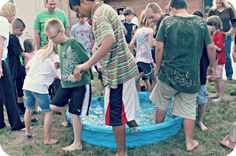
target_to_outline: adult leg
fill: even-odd
[[[227,36],[224,41],[225,42],[226,56],[226,65],[225,63],[226,76],[228,80],[232,80],[233,72],[232,64],[231,59],[231,36]]]
[[[185,134],[186,146],[187,151],[191,151],[196,148],[199,144],[198,141],[194,140],[193,137],[195,122],[195,120],[188,119],[184,119],[184,130]]]
[[[71,113],[70,114],[73,124],[73,127],[74,139],[73,143],[71,145],[64,147],[63,148],[64,151],[68,151],[69,152],[77,150],[81,150],[82,149],[81,136],[82,128],[82,124],[79,116]]]
[[[125,131],[125,126],[124,124],[120,126],[112,126],[113,131],[115,138],[117,146],[117,149],[116,156],[125,156],[127,155],[126,150],[126,146]]]
[[[17,103],[17,98],[15,86],[12,79],[9,71],[7,66],[4,61],[3,64],[3,68],[4,76],[0,79],[3,79],[4,84],[0,86],[3,88],[4,92],[5,101],[5,105],[8,117],[9,122],[11,126],[11,130],[20,130],[25,127],[23,123],[21,122],[18,110]]]

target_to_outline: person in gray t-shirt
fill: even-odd
[[[85,17],[84,17],[81,15],[77,14],[78,19],[79,17],[79,22],[77,24],[73,25],[70,31],[70,32],[69,36],[72,37],[76,38],[84,47],[90,57],[91,55],[92,49],[94,41],[92,30],[92,29],[88,22],[87,23]]]

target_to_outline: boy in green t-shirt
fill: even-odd
[[[56,19],[50,19],[46,24],[45,31],[49,39],[56,44],[60,45],[58,50],[60,59],[61,77],[61,83],[62,87],[58,90],[54,98],[53,97],[51,107],[52,111],[60,111],[65,108],[65,105],[69,102],[69,112],[73,123],[74,141],[71,145],[63,148],[64,151],[71,151],[78,150],[82,149],[81,136],[82,126],[80,116],[84,115],[88,115],[88,112],[91,99],[91,90],[90,81],[91,77],[89,71],[85,71],[82,75],[79,80],[74,77],[73,72],[76,65],[81,64],[89,59],[86,51],[82,45],[74,38],[68,38],[65,34],[65,30],[62,23]]]

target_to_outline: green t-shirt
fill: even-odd
[[[34,22],[34,30],[39,30],[40,32],[40,47],[41,47],[45,46],[48,42],[48,39],[46,35],[44,30],[45,24],[47,21],[48,20],[52,18],[55,18],[59,20],[63,23],[65,29],[68,28],[69,28],[69,22],[63,11],[59,9],[57,9],[53,12],[52,13],[47,11],[46,9],[41,9],[43,10],[39,11],[35,17]]]
[[[88,70],[84,72],[80,81],[74,82],[69,82],[68,79],[69,75],[72,74],[76,65],[81,64],[87,61],[89,58],[86,51],[80,42],[79,42],[74,38],[70,38],[65,42],[61,44],[58,48],[60,60],[61,76],[61,80],[62,88],[70,88],[85,85],[90,83],[91,78],[90,71]]]
[[[212,40],[205,21],[201,18],[196,16],[188,17],[172,16],[164,19],[162,22],[156,38],[156,40],[164,43],[164,53],[158,78],[160,80],[176,90],[180,92],[191,93],[197,93],[200,89],[199,66],[201,54],[202,54],[203,46],[212,43]]]
[[[138,72],[136,62],[134,57],[129,50],[127,45],[123,31],[123,26],[121,22],[120,22],[117,14],[113,8],[108,5],[102,3],[98,3],[100,4],[97,4],[92,15],[94,35],[96,43],[99,47],[103,41],[105,37],[111,35],[115,37],[116,41],[113,45],[110,51],[101,59],[100,63],[102,67],[104,84],[105,86],[107,85],[111,88],[116,88],[118,84],[121,84],[129,80],[134,77]]]

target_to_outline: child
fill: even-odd
[[[76,38],[84,47],[86,50],[88,55],[90,56],[92,55],[92,51],[93,43],[94,41],[91,27],[87,21],[86,23],[86,20],[84,16],[78,14],[76,15],[79,19],[79,22],[77,24],[73,25],[70,31],[70,35],[68,36]]]
[[[131,42],[134,30],[137,28],[137,25],[133,24],[135,23],[131,23],[133,16],[133,10],[129,8],[128,8],[124,10],[125,22],[123,23],[126,29],[127,33],[125,37],[126,38],[126,42],[129,43]]]
[[[28,62],[27,67],[29,70],[26,76],[23,87],[24,91],[24,98],[26,109],[25,115],[24,117],[26,128],[26,130],[25,135],[30,138],[32,137],[31,128],[30,130],[32,112],[33,112],[35,106],[35,102],[38,101],[42,111],[45,112],[44,123],[44,139],[43,144],[48,145],[56,144],[58,140],[52,139],[50,137],[51,128],[52,122],[52,113],[50,109],[50,99],[48,93],[48,88],[51,83],[56,75],[56,70],[55,66],[56,60],[55,47],[52,42],[49,42],[48,46],[46,49],[42,49],[38,51],[32,59]]]
[[[88,60],[89,58],[86,51],[80,42],[79,42],[74,38],[68,38],[65,34],[65,30],[61,22],[56,19],[49,19],[46,24],[45,29],[48,38],[61,47],[58,50],[60,59],[61,77],[61,83],[62,87],[57,91],[55,97],[52,99],[51,108],[54,111],[61,111],[62,108],[63,110],[65,106],[69,101],[69,112],[73,123],[74,141],[71,145],[63,148],[64,151],[68,151],[81,150],[82,148],[81,136],[82,126],[80,116],[88,115],[89,108],[91,99],[91,90],[90,81],[91,77],[89,71],[85,71],[78,81],[73,75],[72,76],[75,66],[84,62]]]
[[[24,58],[24,65],[26,66],[28,62],[32,59],[35,54],[35,47],[34,40],[32,39],[25,39],[23,43],[24,47],[24,56],[23,54]],[[28,72],[27,70],[26,68],[26,72]]]
[[[142,76],[143,78],[143,79],[149,92],[151,92],[153,84],[154,86],[156,82],[156,81],[153,75],[154,62],[152,57],[151,50],[152,45],[153,47],[154,42],[153,33],[153,29],[148,27],[149,26],[148,23],[147,17],[145,11],[143,11],[140,16],[140,20],[139,27],[135,33],[135,34],[130,44],[131,50],[132,52],[132,48],[136,42],[137,47],[136,54],[136,59],[139,71],[139,75],[137,76],[136,85],[139,92],[141,90],[140,87],[139,81]],[[150,82],[152,82],[152,86],[151,85]]]
[[[23,101],[23,91],[22,89],[25,76],[25,69],[23,65],[21,64],[20,59],[20,55],[23,55],[23,50],[20,44],[18,37],[20,37],[22,34],[25,28],[25,24],[24,23],[21,19],[17,18],[16,18],[12,25],[12,34],[10,34],[8,48],[8,62],[10,70],[11,73],[15,84],[16,84],[17,94],[18,98],[17,99],[19,109],[19,113],[20,115],[24,115],[25,111],[25,109]]]
[[[221,30],[222,23],[220,18],[217,16],[212,16],[207,19],[207,23],[209,31],[212,33],[212,39],[215,45],[216,50],[218,54],[218,63],[216,67],[216,72],[215,79],[214,84],[215,82],[216,94],[215,98],[213,101],[214,104],[219,104],[223,101],[224,95],[224,88],[225,86],[223,80],[222,81],[223,68],[226,62],[226,55],[224,43],[224,36],[222,31]]]
[[[207,129],[207,128],[203,122],[203,119],[206,107],[206,103],[208,102],[208,94],[206,86],[207,76],[207,69],[209,65],[209,58],[208,60],[207,50],[205,46],[204,47],[202,53],[201,59],[200,62],[200,77],[201,89],[198,93],[196,101],[197,107],[198,124],[200,128],[202,131],[206,131]],[[202,18],[203,18],[203,15],[201,11],[197,10],[193,12],[193,15],[196,15]]]

